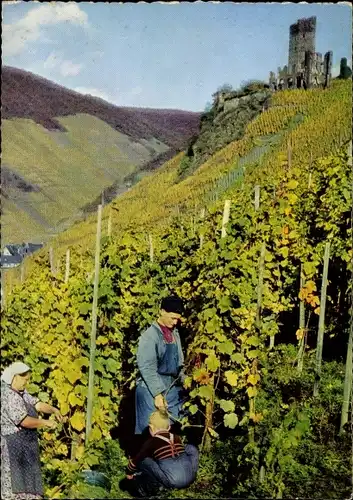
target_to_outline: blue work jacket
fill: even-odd
[[[139,340],[137,355],[137,363],[139,371],[139,376],[136,382],[143,386],[147,387],[153,397],[168,390],[177,377],[169,375],[163,375],[158,372],[159,364],[165,353],[166,349],[166,345],[163,337],[163,333],[157,322],[154,322],[149,328],[143,332]],[[184,382],[185,376],[183,372],[184,359],[178,330],[174,328],[173,333],[177,345],[179,358],[179,363],[180,383]]]

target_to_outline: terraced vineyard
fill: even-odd
[[[335,81],[332,87],[326,90],[300,90],[277,92],[272,99],[272,107],[258,116],[247,128],[243,139],[233,142],[215,154],[192,175],[180,183],[176,183],[177,170],[183,154],[176,156],[157,172],[144,178],[141,182],[104,209],[103,214],[104,225],[106,229],[111,208],[113,234],[117,235],[124,231],[133,223],[135,229],[152,230],[156,224],[168,224],[170,219],[176,212],[192,210],[198,212],[215,188],[218,182],[240,166],[246,166],[245,183],[250,184],[256,180],[269,179],[272,184],[276,183],[281,172],[283,158],[287,156],[288,142],[291,146],[292,166],[306,169],[307,176],[311,162],[330,153],[349,141],[351,133],[351,89],[348,82]],[[96,217],[93,215],[83,223],[64,232],[51,243],[63,253],[68,245],[82,246],[86,249],[94,247]],[[265,147],[267,141],[273,142]]]

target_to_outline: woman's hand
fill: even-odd
[[[46,426],[47,427],[52,428],[50,429],[55,429],[58,425],[58,423],[54,420],[45,420]]]
[[[134,475],[126,475],[126,478],[130,480],[132,480],[134,477]]]
[[[55,418],[59,423],[63,423],[68,419],[64,417],[63,417],[60,412],[59,409],[55,408],[54,407],[54,411],[53,413],[55,417]]]

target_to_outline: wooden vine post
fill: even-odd
[[[255,197],[254,202],[255,210],[258,210],[260,205],[260,185],[256,185],[255,188]]]
[[[97,314],[99,278],[100,264],[100,252],[101,230],[102,209],[102,205],[98,205],[97,229],[96,240],[95,263],[94,288],[93,297],[91,331],[90,360],[89,365],[88,399],[87,400],[86,429],[86,436],[85,441],[87,446],[91,432],[92,424],[93,399],[94,397],[94,365],[96,345]]]
[[[6,307],[6,289],[7,281],[5,278],[5,272],[2,272],[1,275],[1,309],[5,309]]]
[[[305,327],[305,307],[304,300],[300,300],[299,307],[299,329],[302,335],[299,341],[298,364],[297,365],[298,372],[301,373],[303,368],[303,363],[305,344],[305,334],[306,336]],[[304,286],[304,279],[302,266],[301,265],[300,274],[300,291]]]
[[[212,374],[209,384],[211,388],[211,396],[210,400],[206,402],[205,417],[205,428],[203,437],[202,442],[202,451],[207,452],[211,451],[211,435],[209,429],[213,429],[213,413],[214,409],[215,391],[215,376]]]
[[[52,276],[55,276],[54,259],[54,254],[53,249],[51,246],[49,249],[49,259],[51,272]]]
[[[150,258],[150,262],[153,263],[154,259],[154,253],[153,238],[151,234],[149,234],[149,250]]]
[[[20,268],[20,279],[21,285],[24,281],[25,277],[24,260],[22,260]]]
[[[226,225],[227,225],[229,221],[230,211],[230,207],[231,201],[229,200],[225,200],[223,215],[222,226],[221,238],[224,238],[226,235]]]
[[[321,372],[322,357],[325,322],[326,292],[327,292],[327,282],[329,261],[330,249],[330,244],[328,241],[325,246],[324,262],[322,280],[320,303],[319,324],[318,328],[317,343],[316,352],[315,375],[314,391],[313,392],[314,397],[318,396],[319,388],[319,384]]]
[[[70,269],[70,249],[68,248],[66,252],[66,259],[65,276],[65,283],[67,284],[69,279]]]
[[[211,398],[207,401],[205,411],[205,427],[202,442],[202,451],[209,452],[211,448],[211,438],[210,429],[213,430],[213,418],[215,395],[215,378],[214,373],[210,379],[209,385],[211,389]],[[222,225],[222,229],[221,238],[226,237],[226,226],[229,220],[230,212],[230,208],[231,200],[225,200],[223,215]]]
[[[266,247],[265,242],[263,242],[261,248],[259,262],[259,274],[257,292],[257,297],[256,320],[256,326],[260,332],[261,324],[261,312],[262,308],[263,286],[263,282],[265,263],[265,259]],[[271,341],[274,340],[274,337],[271,337]],[[271,349],[271,343],[270,347]]]
[[[201,221],[203,221],[205,217],[205,208],[203,208],[200,213],[200,217]],[[202,234],[200,234],[200,248],[202,248],[204,240],[204,235]]]

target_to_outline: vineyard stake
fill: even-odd
[[[255,210],[258,210],[260,205],[260,185],[256,185],[255,188],[255,199],[254,203],[255,207]]]
[[[52,276],[56,275],[55,274],[54,265],[54,263],[53,249],[51,246],[49,249],[49,253],[50,267]]]
[[[299,373],[301,373],[303,368],[304,344],[305,346],[305,335],[304,331],[305,327],[305,307],[304,300],[300,300],[299,307],[299,329],[303,330],[303,335],[299,342],[298,364],[297,367]],[[304,279],[302,266],[301,264],[300,273],[300,291],[304,286]]]
[[[265,242],[263,242],[261,248],[259,262],[259,275],[257,291],[257,298],[256,319],[256,323],[258,330],[260,330],[261,324],[261,311],[262,307],[263,285],[263,280],[265,263],[265,259],[266,247]],[[270,341],[271,341],[275,338],[271,336]],[[271,344],[270,347],[271,349]]]
[[[149,234],[149,246],[150,258],[150,262],[153,263],[154,259],[154,251],[153,242],[153,238],[151,234]]]
[[[6,308],[6,289],[7,281],[5,278],[5,272],[1,273],[1,308],[4,309]]]
[[[93,297],[92,313],[91,334],[90,356],[89,367],[89,373],[88,394],[87,405],[86,428],[86,446],[88,443],[91,431],[92,423],[93,398],[94,394],[94,364],[96,344],[97,313],[98,294],[99,280],[100,258],[101,223],[102,215],[102,205],[98,205],[98,209],[96,242],[95,263],[95,273]]]
[[[318,328],[317,343],[316,352],[315,377],[314,390],[313,394],[315,398],[318,394],[319,386],[319,381],[321,373],[322,355],[323,347],[323,343],[325,324],[325,316],[326,298],[327,284],[328,270],[330,250],[330,244],[328,241],[325,246],[324,262],[323,271],[320,304],[319,324]]]
[[[202,210],[201,208],[200,216],[201,222],[205,217],[205,208],[203,208]],[[204,235],[202,234],[200,234],[200,248],[202,248],[204,240]]]
[[[308,184],[308,189],[312,188],[311,187],[312,181],[312,174],[310,171],[309,175]]]
[[[69,279],[70,267],[70,249],[68,248],[66,252],[66,261],[65,278],[65,283],[67,284]]]
[[[20,277],[21,285],[24,281],[25,276],[24,269],[24,261],[22,261],[20,269]]]
[[[223,215],[222,226],[221,238],[224,238],[226,235],[226,226],[229,220],[231,200],[225,200]]]

